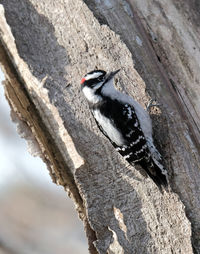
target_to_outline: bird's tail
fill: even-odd
[[[152,179],[160,189],[161,186],[166,187],[167,187],[168,183],[167,178],[167,173],[162,164],[155,160],[154,161],[151,157],[150,161],[143,160],[139,163],[142,167]]]

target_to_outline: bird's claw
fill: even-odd
[[[155,106],[159,107],[161,105],[157,103],[153,104],[155,103],[152,103],[157,101],[153,99],[151,99],[148,103],[146,107],[146,110],[149,112],[152,107],[157,107]]]

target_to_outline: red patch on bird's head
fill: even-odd
[[[84,78],[81,79],[81,84],[83,84],[84,83],[86,79]]]

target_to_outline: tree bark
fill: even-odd
[[[0,61],[6,77],[4,84],[6,96],[14,112],[24,124],[20,131],[31,130],[33,143],[38,145],[38,152],[47,165],[54,182],[61,184],[73,199],[80,217],[84,223],[88,239],[90,253],[187,253],[200,252],[200,203],[199,197],[200,175],[199,171],[200,159],[199,105],[198,98],[199,91],[198,82],[200,74],[198,62],[200,51],[199,39],[198,14],[195,10],[195,2],[191,12],[186,11],[190,3],[187,1],[181,6],[174,1],[151,1],[132,0],[126,1],[112,0],[108,1],[54,0],[19,0],[2,0],[0,8]],[[145,107],[150,99],[156,99],[161,105],[150,112],[154,127],[156,144],[163,156],[168,170],[171,189],[167,192],[161,193],[151,180],[130,166],[115,152],[110,144],[99,132],[89,111],[88,106],[80,90],[80,78],[95,67],[109,71],[120,68],[121,72],[116,82],[118,89],[126,91]]]

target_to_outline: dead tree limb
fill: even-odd
[[[120,1],[99,1],[63,0],[53,1],[19,0],[2,0],[0,20],[0,38],[1,42],[0,61],[6,77],[4,85],[6,96],[13,110],[24,124],[24,129],[29,128],[33,135],[33,142],[37,142],[41,156],[47,165],[53,181],[64,186],[73,199],[79,214],[85,226],[91,253],[193,253],[191,242],[191,223],[193,232],[192,239],[195,252],[200,250],[199,245],[199,184],[200,180],[199,169],[200,162],[199,151],[198,107],[195,95],[198,91],[182,73],[186,74],[189,69],[183,63],[184,57],[180,48],[178,55],[182,61],[178,61],[172,51],[172,47],[166,47],[165,40],[169,39],[167,31],[173,36],[180,32],[180,26],[170,26],[171,19],[167,7],[177,11],[176,19],[185,21],[183,31],[186,35],[187,15],[179,10],[172,0],[165,7],[158,1],[150,1],[145,7],[140,0]],[[125,161],[114,152],[112,147],[100,134],[90,114],[85,100],[80,91],[80,80],[83,74],[95,68],[110,70],[121,68],[121,74],[116,85],[130,94],[144,106],[151,98],[157,100],[161,105],[159,109],[152,111],[156,142],[165,159],[173,191],[161,194],[152,181],[127,165]],[[169,20],[160,41],[161,26],[159,32],[155,28],[160,26],[164,21]],[[193,29],[191,39],[196,44],[197,30]],[[190,49],[184,48],[192,64]],[[187,86],[194,93],[182,93]],[[178,52],[179,45],[178,40],[173,43]],[[195,71],[196,80],[200,74]],[[159,9],[160,21],[158,18],[157,9]],[[151,12],[156,14],[149,19]],[[181,79],[184,83],[176,83]],[[184,205],[189,219],[186,217]]]

